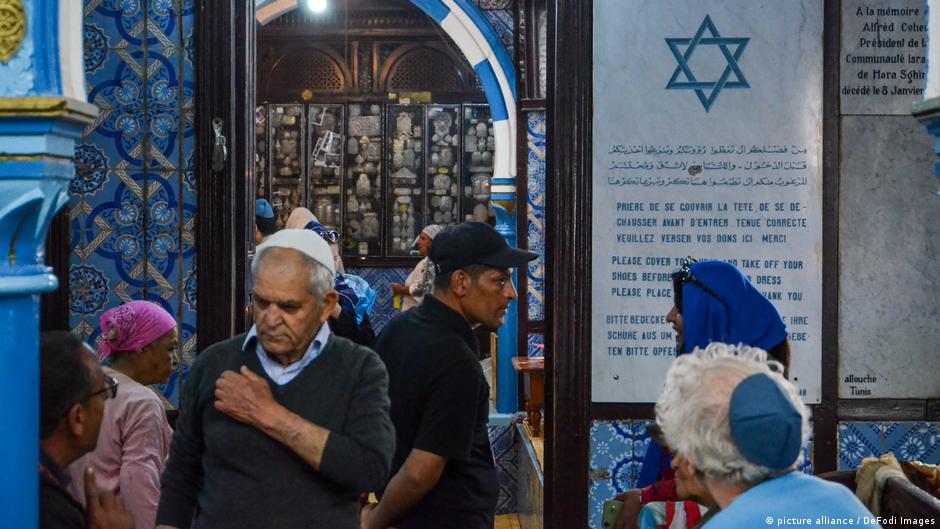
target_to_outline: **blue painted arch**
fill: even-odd
[[[417,7],[437,22],[460,49],[479,77],[492,113],[496,146],[494,157],[494,173],[491,185],[491,200],[512,207],[516,199],[516,85],[513,64],[500,39],[471,0],[409,0]],[[263,25],[283,14],[298,8],[302,0],[256,0],[256,17],[258,22]]]

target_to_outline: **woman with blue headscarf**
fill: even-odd
[[[783,364],[786,369],[789,365],[790,355],[786,326],[778,311],[736,267],[723,261],[696,261],[690,257],[673,276],[674,306],[667,316],[676,334],[677,354],[685,354],[714,342],[741,344],[766,350],[769,356]],[[676,501],[675,481],[670,476],[671,455],[656,439],[651,438],[638,479],[638,485],[642,491],[632,490],[617,496],[626,506],[614,529],[635,527],[637,514],[641,505],[653,501]]]

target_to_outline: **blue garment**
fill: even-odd
[[[783,342],[787,336],[786,325],[776,309],[734,265],[720,261],[702,261],[691,265],[692,274],[713,293],[708,293],[692,280],[686,281],[682,289],[682,305],[684,348],[679,354],[688,353],[697,348],[703,348],[714,341],[737,345],[742,344],[767,350]],[[672,458],[671,454],[663,454],[664,449],[652,439],[641,467],[638,485],[643,488],[658,480],[662,470],[668,468]]]
[[[357,324],[361,324],[365,317],[372,315],[374,305],[377,298],[377,293],[371,288],[369,284],[364,278],[350,274],[343,274],[344,278],[347,285],[354,293],[357,298],[354,308],[357,320]]]
[[[359,297],[356,292],[349,284],[344,274],[337,272],[334,278],[334,288],[337,292],[339,297],[338,301],[342,310],[351,315],[356,315],[356,306],[359,301]]]
[[[285,385],[295,378],[302,370],[319,356],[329,339],[331,332],[328,324],[321,324],[320,328],[303,356],[300,360],[289,365],[284,366],[270,358],[263,348],[261,341],[257,337],[257,328],[253,324],[244,341],[242,348],[246,349],[254,341],[256,354],[262,367],[271,379],[278,385]]]
[[[637,487],[642,488],[649,486],[659,480],[663,470],[670,468],[672,458],[672,454],[668,452],[654,439],[650,439],[639,474],[637,483]]]
[[[866,527],[882,527],[873,521],[874,517],[847,487],[794,471],[782,476],[759,484],[741,494],[728,506],[714,516],[706,525],[707,529],[751,529],[769,527],[781,527],[844,528],[850,525]],[[770,518],[773,523],[767,523]]]
[[[684,353],[691,352],[695,347],[704,348],[711,342],[720,342],[732,344],[742,344],[767,350],[783,342],[787,338],[786,326],[776,309],[735,266],[721,261],[703,261],[691,265],[692,274],[723,301],[708,293],[693,281],[686,281],[682,289],[682,309],[684,333]]]

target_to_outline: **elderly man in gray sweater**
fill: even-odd
[[[326,321],[337,302],[332,255],[324,240],[309,230],[281,230],[259,245],[252,267],[254,325],[248,333],[214,345],[202,352],[193,366],[182,395],[181,411],[164,475],[157,519],[158,528],[188,529],[194,521],[199,529],[317,528],[354,529],[359,525],[358,495],[384,485],[394,450],[394,431],[389,417],[388,380],[384,365],[373,351],[331,334]]]

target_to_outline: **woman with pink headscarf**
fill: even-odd
[[[137,528],[153,528],[160,495],[160,479],[168,454],[172,434],[161,400],[147,385],[167,382],[172,372],[179,344],[176,320],[158,305],[145,301],[132,301],[103,313],[99,323],[102,339],[98,352],[100,358],[111,358],[111,365],[103,367],[105,374],[118,382],[117,396],[106,403],[96,449],[70,466],[73,496],[84,498],[83,489],[84,469],[89,466],[94,469],[98,487],[119,492]]]

